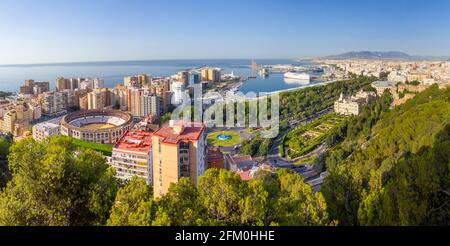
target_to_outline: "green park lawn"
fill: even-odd
[[[112,151],[113,147],[112,145],[95,143],[87,141],[77,139],[73,138],[73,143],[78,147],[86,148],[101,152],[103,155],[110,156],[112,155]]]
[[[234,146],[241,143],[241,138],[239,134],[235,132],[229,131],[222,131],[218,132],[215,132],[208,134],[207,139],[208,143],[215,146],[222,147],[229,147]],[[227,140],[220,140],[219,141],[218,136],[222,134],[223,134],[231,136],[231,138]]]

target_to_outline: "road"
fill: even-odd
[[[290,128],[280,133],[275,140],[273,145],[269,152],[265,160],[267,162],[272,166],[275,167],[287,168],[291,169],[293,165],[293,161],[289,161],[284,158],[280,157],[280,147],[279,147],[282,137],[299,125],[304,125],[309,123],[332,111],[334,109],[331,107],[317,113],[310,117],[301,121],[289,121]],[[313,165],[307,165],[299,172],[305,180],[310,179],[318,175],[318,174],[314,169]],[[323,153],[327,150],[325,144],[322,144],[312,152],[306,155],[309,156],[313,154],[319,155]],[[319,187],[320,190],[320,184],[315,184],[314,187]],[[317,182],[320,183],[323,181],[323,177],[321,180]],[[302,159],[297,158],[297,161]],[[297,171],[298,169],[294,170]]]
[[[312,117],[310,117],[301,121],[297,121],[295,120],[289,121],[290,128],[280,133],[275,140],[270,151],[269,150],[269,155],[266,157],[269,159],[281,159],[279,147],[282,137],[290,131],[294,129],[296,126],[301,125],[299,124],[304,125],[309,123],[316,119],[321,117],[326,114],[331,112],[334,109],[331,107],[314,114]]]

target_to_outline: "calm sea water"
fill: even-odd
[[[59,64],[25,65],[16,65],[0,66],[0,90],[17,92],[25,79],[33,79],[37,81],[50,81],[51,88],[54,88],[55,79],[60,76],[67,77],[100,77],[104,79],[107,87],[112,87],[119,83],[123,83],[123,77],[137,74],[146,73],[156,76],[169,76],[181,70],[209,66],[220,67],[224,69],[224,73],[229,73],[233,71],[235,75],[246,76],[257,76],[257,79],[251,79],[245,82],[240,90],[245,93],[250,91],[259,92],[270,92],[303,86],[305,85],[294,83],[288,83],[284,81],[282,74],[271,74],[265,78],[261,77],[258,73],[250,68],[251,60],[240,59],[238,60],[162,60],[140,61],[108,62],[63,63]],[[280,60],[271,59],[269,60],[255,60],[259,64],[269,65],[280,64],[307,65],[309,62],[296,62],[292,60]]]

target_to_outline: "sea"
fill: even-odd
[[[251,68],[252,59],[217,59],[213,60],[162,60],[128,61],[94,62],[60,63],[19,65],[0,65],[0,91],[6,91],[17,92],[25,79],[33,79],[36,81],[50,81],[51,88],[55,88],[54,84],[57,77],[99,77],[105,79],[105,87],[113,87],[119,83],[123,83],[123,77],[145,73],[154,76],[170,76],[182,70],[198,68],[204,66],[219,67],[223,69],[222,73],[227,74],[232,73],[237,76],[251,77],[255,77],[244,82],[239,90],[244,93],[253,92],[272,92],[308,86],[303,83],[297,83],[294,81],[285,81],[282,73],[272,73],[267,76],[261,76],[258,72]],[[311,65],[309,61],[299,61],[284,59],[261,59],[254,61],[258,64],[264,65],[291,64],[295,66]],[[320,83],[320,80],[312,83]]]

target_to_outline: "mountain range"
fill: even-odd
[[[404,60],[449,60],[450,56],[422,56],[410,55],[406,53],[397,51],[353,51],[335,55],[333,55],[322,57],[324,59],[334,59],[338,60],[351,59],[381,59]]]

